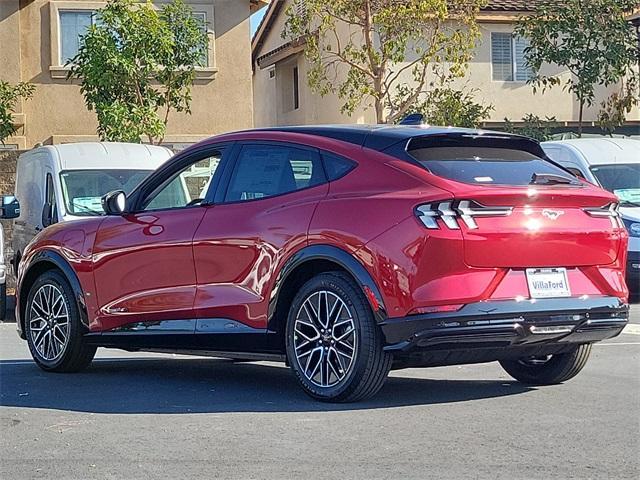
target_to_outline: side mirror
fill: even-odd
[[[17,199],[13,196],[2,196],[0,199],[0,219],[12,219],[16,218],[20,216],[20,205]]]
[[[107,215],[121,215],[124,213],[126,206],[126,194],[122,191],[111,191],[102,197],[101,201],[103,209]]]

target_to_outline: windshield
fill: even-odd
[[[103,215],[104,211],[101,205],[101,197],[112,190],[123,190],[128,195],[152,170],[136,170],[114,169],[112,170],[77,170],[63,171],[60,175],[65,206],[68,214],[82,216]]]
[[[603,188],[614,193],[619,198],[621,206],[640,207],[640,163],[634,163],[632,164],[624,164],[602,165],[592,166],[591,170]]]

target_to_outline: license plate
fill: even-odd
[[[531,298],[542,298],[565,297],[571,296],[566,268],[531,268],[526,270],[527,281]]]

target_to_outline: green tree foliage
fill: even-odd
[[[614,92],[605,100],[601,104],[601,108],[598,114],[597,122],[604,133],[611,136],[617,128],[623,125],[627,114],[631,112],[632,108],[639,103],[638,93],[639,83],[638,76],[633,76],[629,77],[618,92]]]
[[[473,95],[475,91],[469,92],[461,90],[456,90],[446,86],[427,91],[424,100],[417,105],[412,110],[423,114],[425,123],[432,125],[453,126],[459,127],[474,128],[479,127],[484,119],[486,119],[494,108],[492,105],[484,105],[475,101]]]
[[[637,60],[636,54],[637,43],[632,27],[624,15],[640,4],[637,0],[543,0],[537,4],[534,14],[521,18],[516,29],[517,34],[530,39],[530,46],[524,51],[528,63],[536,73],[531,81],[534,86],[544,89],[558,85],[574,94],[579,104],[579,118],[578,135],[582,134],[583,111],[585,106],[593,105],[595,85],[607,86],[618,82],[631,71],[632,66]],[[565,68],[572,75],[565,80],[558,76],[541,73],[541,67],[546,63],[552,63]]]
[[[531,113],[523,116],[521,125],[516,125],[506,117],[504,120],[504,128],[506,132],[522,135],[533,138],[539,141],[546,141],[552,139],[553,129],[559,125],[555,117],[547,117],[543,119]]]
[[[4,144],[5,140],[16,133],[17,127],[13,122],[12,115],[15,111],[17,102],[21,99],[27,99],[31,98],[35,90],[35,86],[29,83],[23,82],[13,85],[4,81],[0,81],[0,143]]]
[[[191,89],[195,76],[195,69],[205,61],[208,45],[208,38],[202,21],[193,15],[191,9],[180,0],[165,4],[158,11],[150,1],[140,4],[132,0],[110,0],[104,8],[98,11],[97,20],[82,38],[78,54],[68,62],[72,68],[69,76],[80,79],[82,92],[88,108],[96,111],[98,122],[98,133],[102,140],[141,142],[141,136],[146,136],[151,143],[160,143],[164,137],[170,111],[190,113]]]
[[[310,87],[319,94],[335,93],[343,102],[341,112],[350,115],[359,107],[374,107],[378,123],[392,123],[400,119],[419,102],[429,86],[444,86],[453,78],[463,76],[479,34],[475,17],[484,0],[331,0],[306,0],[301,3],[295,2],[288,9],[283,37],[295,42],[304,41],[305,54],[310,66],[308,77]]]

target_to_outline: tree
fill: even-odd
[[[522,125],[515,126],[508,118],[504,118],[504,128],[506,132],[522,135],[533,138],[541,142],[544,141],[551,140],[553,135],[553,129],[559,125],[555,117],[547,117],[543,119],[531,113],[526,115],[522,119]]]
[[[308,78],[310,87],[322,96],[334,92],[343,102],[341,112],[350,115],[360,106],[367,108],[374,106],[377,123],[392,123],[403,117],[424,95],[428,87],[447,85],[453,78],[463,76],[479,34],[475,17],[483,0],[332,0],[305,0],[296,2],[288,8],[283,37],[295,42],[304,42],[304,51],[310,67]]]
[[[156,10],[150,1],[139,5],[133,0],[110,0],[104,8],[98,11],[98,18],[81,39],[78,54],[68,62],[71,67],[69,76],[80,79],[82,93],[88,108],[96,111],[98,122],[98,134],[102,140],[140,142],[143,135],[147,136],[150,143],[161,143],[164,137],[170,111],[190,113],[191,89],[195,76],[196,67],[204,64],[207,52],[208,38],[202,21],[194,16],[191,9],[180,0],[175,0]]]
[[[0,81],[0,143],[4,144],[6,139],[16,133],[18,127],[13,122],[12,115],[15,111],[18,100],[22,99],[26,100],[32,97],[36,87],[32,83],[22,82],[15,85],[10,84],[4,81]]]
[[[595,85],[608,86],[618,82],[630,72],[636,60],[636,40],[630,24],[625,20],[625,13],[638,6],[638,0],[542,0],[537,5],[534,13],[521,19],[516,28],[516,34],[530,39],[530,46],[525,49],[525,59],[536,73],[530,82],[535,86],[544,89],[559,85],[574,94],[579,104],[578,136],[582,134],[583,115],[584,107],[593,105]],[[564,81],[558,76],[541,73],[540,68],[546,63],[556,64],[567,69],[571,76]]]

